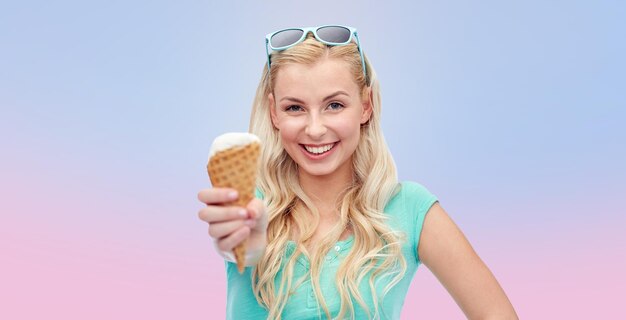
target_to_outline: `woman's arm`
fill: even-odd
[[[431,207],[426,216],[419,243],[418,254],[420,259],[438,279],[457,303],[468,319],[518,319],[514,309],[509,300],[492,273],[476,253],[461,231],[437,202]]]

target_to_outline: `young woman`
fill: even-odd
[[[446,288],[469,319],[517,319],[515,311],[496,279],[474,251],[462,233],[439,204],[436,197],[418,183],[397,181],[395,164],[384,140],[380,124],[381,102],[376,74],[361,50],[356,30],[346,26],[323,26],[314,28],[296,28],[281,30],[267,36],[266,45],[268,59],[253,105],[250,128],[263,142],[257,197],[245,208],[223,206],[238,196],[233,190],[214,188],[201,190],[197,198],[208,206],[199,211],[199,218],[209,223],[209,233],[226,262],[228,285],[227,318],[232,319],[316,319],[322,318],[398,319],[411,281],[419,265],[424,263]],[[238,273],[230,252],[232,248],[248,237],[246,268],[243,274]]]

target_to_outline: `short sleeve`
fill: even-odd
[[[415,235],[415,244],[414,249],[416,254],[418,266],[421,263],[417,250],[418,250],[421,234],[426,215],[434,203],[438,202],[438,198],[422,185],[414,182],[403,182],[403,188],[406,188],[406,192],[404,193],[406,209],[410,213],[413,218]]]

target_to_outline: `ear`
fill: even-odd
[[[365,98],[362,103],[363,107],[360,124],[364,124],[368,122],[371,116],[372,112],[373,98],[373,94],[370,86],[366,90],[366,94],[364,94]]]
[[[269,105],[271,118],[273,125],[276,128],[278,128],[279,121],[277,115],[276,116],[275,104],[275,100],[273,94],[274,93],[269,93],[268,96]]]

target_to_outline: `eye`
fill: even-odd
[[[296,112],[301,111],[303,110],[301,106],[295,105],[289,105],[291,106],[287,106],[284,110],[288,112]]]
[[[344,108],[344,106],[340,103],[334,102],[328,105],[328,107],[329,109],[334,110],[339,110]]]

